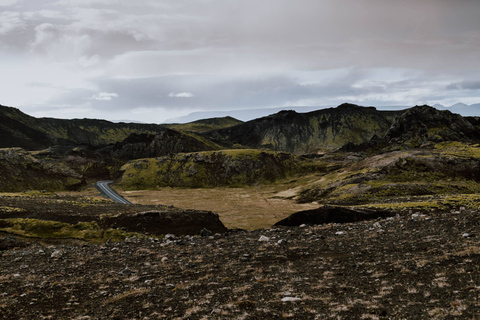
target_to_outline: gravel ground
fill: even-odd
[[[0,262],[0,319],[319,319],[480,319],[480,251],[479,236],[480,216],[478,212],[454,209],[448,212],[432,212],[428,214],[412,212],[396,217],[365,222],[228,232],[205,237],[168,235],[160,239],[139,240],[132,237],[123,242],[98,244],[76,243],[50,245],[11,239],[10,249],[2,251]]]

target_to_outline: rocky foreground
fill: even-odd
[[[294,227],[283,227],[253,231],[230,231],[224,234],[179,237],[170,235],[157,239],[141,240],[129,237],[125,242],[52,244],[43,244],[5,237],[0,242],[0,319],[318,319],[480,319],[480,231],[480,216],[478,212],[457,208],[445,212],[406,212],[395,217],[355,223]]]

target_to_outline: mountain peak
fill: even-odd
[[[461,102],[457,103],[453,105],[450,106],[450,108],[461,108],[468,107],[468,105],[463,103],[459,103]]]

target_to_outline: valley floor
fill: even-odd
[[[16,241],[14,248],[1,252],[0,265],[0,319],[277,319],[478,319],[480,315],[480,216],[478,212],[460,208],[452,208],[448,211],[408,212],[393,218],[354,223],[230,232],[209,237],[191,236],[141,240],[129,238],[124,241],[99,244],[45,244],[5,238],[1,241]]]
[[[281,186],[278,184],[269,186],[234,188],[209,188],[191,189],[169,188],[161,188],[157,191],[147,190],[149,191],[120,191],[121,195],[132,203],[148,205],[172,205],[178,208],[213,211],[219,215],[220,219],[227,228],[232,229],[237,228],[251,230],[262,228],[267,228],[294,213],[299,211],[318,208],[319,204],[311,203],[301,204],[297,203],[293,200],[286,199],[284,194],[279,195],[278,191]]]

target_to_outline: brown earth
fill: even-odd
[[[0,319],[285,319],[480,319],[480,212],[453,207],[449,211],[401,211],[398,216],[362,222],[300,227],[281,227],[252,231],[238,231],[206,237],[190,236],[143,240],[127,239],[123,242],[98,244],[43,244],[39,241],[10,240],[17,247],[3,251],[0,261]]]
[[[121,191],[117,189],[121,195],[134,204],[143,204],[156,205],[160,204],[169,205],[186,209],[210,210],[218,214],[220,219],[227,228],[232,229],[238,228],[252,230],[262,228],[268,228],[278,221],[287,217],[293,213],[299,211],[317,208],[318,204],[311,203],[300,204],[286,198],[295,196],[295,194],[287,195],[284,191],[281,195],[278,191],[293,187],[294,183],[267,185],[256,187],[232,188],[201,188],[197,189],[163,188],[153,191]]]

